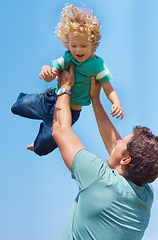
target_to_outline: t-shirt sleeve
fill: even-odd
[[[52,61],[53,66],[60,72],[60,71],[64,70],[65,62],[64,57],[61,57],[57,59]]]
[[[65,69],[69,68],[72,63],[71,61],[72,57],[71,53],[68,51],[66,51],[64,55],[61,57],[57,59],[52,61],[53,66],[60,72],[61,71]]]
[[[113,78],[110,72],[102,58],[99,58],[98,56],[98,60],[99,66],[97,67],[99,70],[96,75],[96,80],[100,82],[100,83],[104,83],[112,79]]]
[[[79,186],[80,190],[82,190],[86,188],[94,182],[101,178],[104,174],[107,169],[107,167],[105,163],[103,161],[93,154],[84,149],[83,149],[79,151],[74,158],[71,170],[72,178],[76,180]]]

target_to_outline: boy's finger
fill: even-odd
[[[112,114],[116,112],[117,111],[117,107],[115,107],[113,106],[111,110],[111,112]]]
[[[112,114],[111,112],[112,116],[116,116],[119,112],[118,108],[117,110],[115,110]]]

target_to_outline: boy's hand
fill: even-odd
[[[121,121],[122,120],[124,116],[124,112],[120,104],[113,104],[111,108],[111,113],[112,117],[115,117],[116,116],[117,120],[120,116],[121,117]]]
[[[39,75],[39,78],[42,79],[42,76],[44,80],[48,82],[52,81],[56,76],[58,73],[57,69],[53,67],[52,69],[49,65],[44,65],[41,69],[41,71]]]

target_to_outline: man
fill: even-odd
[[[153,192],[151,187],[148,183],[154,181],[158,175],[158,139],[146,128],[138,127],[134,129],[134,133],[128,135],[122,139],[106,114],[99,100],[100,90],[100,86],[95,84],[95,80],[92,76],[91,83],[91,91],[90,93],[94,110],[100,133],[106,148],[110,156],[107,160],[110,170],[102,160],[86,150],[84,146],[79,139],[74,133],[71,128],[71,114],[69,105],[70,95],[70,91],[74,81],[73,67],[70,67],[70,74],[64,70],[59,77],[59,82],[60,86],[68,90],[61,89],[62,94],[58,98],[55,108],[53,123],[53,136],[56,141],[66,165],[71,172],[72,176],[77,182],[79,186],[79,192],[75,200],[67,219],[61,239],[64,240],[129,240],[138,240],[142,239],[145,230],[148,224],[150,216],[150,212],[153,200]]]

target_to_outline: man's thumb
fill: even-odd
[[[73,63],[70,67],[70,75],[74,75],[74,65]]]
[[[93,75],[91,78],[91,85],[94,86],[95,84],[95,79]]]

